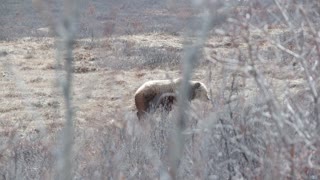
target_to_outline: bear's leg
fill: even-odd
[[[138,110],[137,115],[138,119],[141,120],[145,117],[145,112],[139,111]]]
[[[157,106],[159,106],[163,107],[163,108],[165,111],[170,112],[172,109],[173,104],[176,102],[176,95],[172,93],[166,93],[162,95],[161,96],[158,101]]]
[[[176,100],[177,99],[173,96],[169,96],[166,98],[165,99],[163,106],[164,106],[166,111],[168,112],[172,111],[172,107]]]
[[[141,94],[137,94],[135,97],[135,104],[138,111],[137,114],[137,116],[139,120],[142,119],[145,114],[145,113],[147,110],[146,100],[145,99],[144,94],[140,93]]]

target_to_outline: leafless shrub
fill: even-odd
[[[29,92],[28,85],[36,84],[43,89],[48,77],[32,75],[36,68],[27,65],[40,55],[35,51],[22,51],[16,52],[17,44],[10,50],[10,43],[0,49],[1,70],[4,70],[0,82],[3,86],[3,92],[0,96],[2,105],[0,109],[0,179],[177,179],[319,179],[319,136],[320,132],[319,85],[319,1],[304,1],[257,0],[251,1],[194,1],[193,6],[182,0],[175,2],[180,7],[175,11],[174,4],[152,1],[140,1],[136,4],[124,1],[109,1],[105,5],[99,1],[92,2],[79,16],[80,22],[75,25],[75,14],[66,12],[61,28],[54,28],[57,38],[57,46],[45,43],[38,46],[42,52],[58,47],[57,58],[60,62],[41,64],[40,71],[56,71],[58,83],[64,92]],[[141,81],[153,69],[176,70],[182,68],[183,82],[187,82],[193,77],[191,72],[199,70],[205,74],[207,83],[211,90],[212,103],[206,104],[195,102],[190,104],[183,101],[188,94],[183,83],[181,87],[178,103],[170,113],[160,110],[140,122],[132,111],[121,105],[130,100],[122,94],[108,94],[113,86],[127,88],[126,84],[135,85],[107,72],[108,68],[132,71],[146,70],[135,74]],[[25,16],[10,13],[18,2],[6,2],[0,5],[0,39],[7,40],[27,36],[26,28],[34,24],[37,30],[49,24],[51,28],[58,24],[54,19],[62,11],[51,2],[43,1],[45,10],[40,12],[48,22],[44,24],[35,19],[29,22],[23,20],[34,17],[34,12]],[[183,48],[176,44],[169,46],[138,43],[149,39],[124,38],[119,35],[132,35],[154,32],[159,33],[169,33],[173,39],[183,35],[187,38]],[[89,88],[76,87],[80,82],[72,83],[73,72],[80,79],[101,72],[88,83]],[[78,25],[80,36],[89,38],[75,44],[73,40],[77,37],[73,28]],[[96,77],[107,79],[116,79],[113,84],[103,83]],[[100,86],[106,90],[99,95],[93,85]],[[14,66],[15,58],[22,58],[18,68]],[[86,90],[84,97],[71,98]],[[22,75],[31,77],[25,81],[21,80]],[[114,8],[105,9],[107,5],[115,5]],[[10,37],[10,30],[16,36]],[[37,37],[46,36],[34,33]],[[65,96],[64,104],[60,99]],[[74,54],[72,48],[78,50]],[[45,122],[43,127],[40,122]]]
[[[288,2],[281,1],[275,1],[267,6],[274,7],[275,11],[266,13],[275,17],[275,20],[269,24],[264,24],[255,20],[259,14],[254,9],[256,4],[252,3],[247,8],[242,14],[242,16],[229,20],[238,28],[238,32],[243,42],[243,46],[238,48],[238,54],[232,56],[228,59],[213,55],[214,59],[220,62],[224,62],[224,65],[231,69],[245,73],[252,76],[262,96],[260,100],[263,106],[257,109],[262,113],[262,117],[258,117],[254,116],[248,120],[254,119],[263,124],[268,123],[261,135],[254,137],[261,137],[258,144],[261,146],[258,150],[263,153],[258,155],[257,163],[262,165],[262,172],[255,175],[265,178],[279,178],[279,175],[284,178],[312,178],[317,177],[317,170],[313,169],[308,163],[304,162],[300,158],[304,149],[312,149],[317,147],[317,140],[313,141],[311,137],[317,137],[318,111],[318,89],[316,84],[317,80],[317,72],[312,70],[311,66],[316,67],[317,61],[311,60],[313,55],[318,53],[312,49],[317,47],[317,43],[312,43],[312,40],[305,41],[309,34],[311,38],[313,36],[306,29],[317,27],[317,23],[310,20],[307,15],[306,7],[316,2],[303,2],[293,5]],[[280,86],[276,83],[277,79],[286,79],[287,82],[294,81],[301,78],[302,76],[306,84],[299,88],[294,88],[286,87],[284,91],[280,92],[276,90]],[[297,92],[301,92],[299,96],[300,102],[304,104],[304,110],[300,111],[301,106],[292,101],[292,98],[297,96]],[[244,150],[254,154],[255,150],[248,150],[255,146],[251,143],[244,146]],[[276,29],[272,28],[273,23],[279,25],[281,31],[276,33]],[[295,68],[298,62],[302,68],[300,70]],[[283,164],[287,164],[287,168],[272,168],[275,167],[283,167]],[[266,71],[266,67],[272,67],[272,69]],[[282,66],[278,73],[277,66]],[[309,13],[314,11],[308,8]],[[250,117],[249,113],[246,117]],[[309,90],[304,90],[304,87]],[[304,98],[300,95],[303,94]]]

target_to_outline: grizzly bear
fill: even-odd
[[[163,107],[165,111],[172,111],[172,106],[177,100],[177,91],[181,83],[181,79],[180,79],[168,80],[154,80],[146,82],[136,91],[135,96],[135,104],[138,112],[137,113],[138,118],[140,119],[147,113],[152,113],[160,107]],[[209,100],[208,91],[207,87],[201,82],[197,81],[190,81],[190,95],[188,98],[189,102],[194,99]]]

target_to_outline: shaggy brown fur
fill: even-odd
[[[150,81],[145,83],[136,91],[135,96],[135,104],[138,111],[137,115],[140,120],[146,113],[152,113],[161,106],[164,110],[168,112],[172,110],[172,105],[177,102],[177,97],[176,90],[180,85],[181,81],[179,78],[174,80],[158,80]],[[209,99],[207,93],[207,89],[203,83],[196,81],[190,81],[190,94],[189,101],[190,101],[196,98],[201,99]]]

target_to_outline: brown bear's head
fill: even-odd
[[[196,82],[192,83],[192,92],[191,90],[192,99],[198,99],[204,101],[209,101],[210,99],[208,94],[208,90],[206,86],[203,83],[199,82]]]

